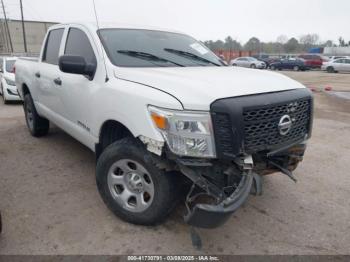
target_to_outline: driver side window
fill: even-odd
[[[70,28],[69,31],[66,44],[65,51],[65,55],[71,55],[80,56],[85,58],[86,63],[96,65],[97,63],[96,57],[92,47],[89,39],[85,33],[81,30],[76,28]]]

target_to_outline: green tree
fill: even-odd
[[[256,51],[260,52],[261,50],[261,45],[260,41],[257,37],[254,37],[250,38],[248,42],[244,45],[245,50],[250,51]]]
[[[241,44],[237,41],[231,38],[233,37],[229,36],[225,39],[225,45],[224,43],[225,50],[231,51],[229,50],[241,50]]]
[[[286,42],[288,43],[285,43],[284,48],[287,53],[294,53],[298,51],[299,49],[299,41],[295,38],[294,37],[290,39]]]

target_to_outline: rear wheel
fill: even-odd
[[[49,129],[49,121],[46,119],[39,116],[37,112],[32,98],[30,94],[26,94],[24,98],[24,105],[23,103],[25,113],[25,117],[27,125],[28,128],[32,136],[36,137],[40,137],[45,135],[48,133]]]
[[[300,67],[298,66],[294,66],[293,69],[295,71],[299,71],[300,69]]]
[[[133,224],[148,225],[154,225],[163,221],[177,204],[177,180],[174,173],[168,173],[158,168],[153,159],[154,157],[134,138],[124,138],[107,147],[98,160],[96,171],[96,176],[97,186],[101,196],[105,203],[113,213],[122,219]]]
[[[333,67],[331,66],[329,67],[327,67],[327,72],[330,73],[335,73],[335,71]]]
[[[232,63],[232,66],[236,66],[238,65],[234,63],[233,65]]]
[[[272,70],[276,70],[276,67],[273,65],[271,65],[270,68]]]

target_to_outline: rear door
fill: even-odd
[[[62,74],[59,69],[58,65],[58,61],[62,43],[62,39],[64,34],[65,28],[58,28],[50,31],[47,36],[44,48],[42,55],[41,61],[38,65],[38,69],[34,71],[35,76],[38,81],[38,100],[43,107],[47,111],[52,115],[62,115],[62,106],[60,102],[60,92],[61,86],[59,81]]]
[[[334,60],[333,66],[336,72],[337,71],[342,71],[344,70],[345,60],[346,59],[336,59],[338,60]]]
[[[245,67],[249,67],[249,62],[247,58],[240,58],[240,66]]]

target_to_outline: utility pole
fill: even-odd
[[[8,24],[6,13],[4,4],[3,0],[1,0],[2,7],[4,15],[5,23],[6,30],[5,31],[7,30],[8,35],[9,39],[10,47],[11,50],[9,51],[13,52],[13,48],[11,36]]]
[[[24,44],[24,50],[26,54],[27,52],[27,45],[26,36],[25,27],[24,20],[23,9],[22,0],[20,0],[21,17],[22,23],[23,38]]]

